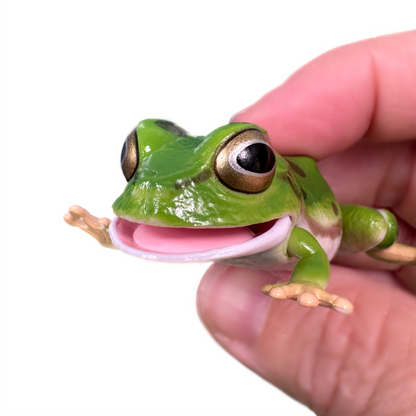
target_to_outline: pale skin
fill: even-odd
[[[200,284],[197,303],[200,316],[209,332],[228,352],[265,379],[306,405],[319,415],[414,415],[416,406],[416,267],[382,263],[361,254],[337,256],[332,267],[328,290],[348,297],[355,305],[354,313],[348,317],[333,313],[322,308],[311,309],[299,308],[292,302],[275,302],[258,294],[257,287],[269,283],[266,272],[213,264]],[[318,166],[340,202],[388,208],[399,218],[400,243],[416,245],[416,31],[368,40],[336,49],[320,57],[299,70],[282,85],[236,116],[232,121],[247,121],[263,126],[272,138],[280,137],[274,145],[280,154],[306,154],[322,161]],[[278,408],[279,404],[269,396],[262,399]]]

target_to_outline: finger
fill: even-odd
[[[407,190],[398,204],[396,204],[394,208],[396,213],[400,215],[404,219],[416,229],[416,214],[415,216],[416,208],[416,147],[415,145],[413,153],[413,164],[412,169],[410,173],[410,179],[408,183]],[[416,237],[414,240],[414,244],[411,244],[416,246]]]
[[[416,106],[416,31],[394,35],[376,38],[341,47],[324,54],[303,67],[290,77],[284,84],[267,94],[256,103],[233,117],[231,121],[244,121],[258,124],[267,130],[277,150],[284,155],[307,155],[319,160],[347,148],[364,136],[377,141],[398,141],[416,138],[416,118],[413,113]]]
[[[397,279],[411,292],[416,294],[416,266],[405,266],[396,272]]]
[[[200,317],[211,334],[226,350],[258,374],[296,399],[304,403],[318,414],[328,414],[347,415],[370,414],[384,415],[399,414],[412,414],[416,393],[416,355],[408,352],[416,350],[416,339],[412,334],[416,333],[416,298],[404,291],[384,272],[365,273],[334,266],[329,290],[351,300],[355,307],[353,315],[345,316],[324,308],[302,308],[289,300],[277,301],[263,295],[260,291],[261,286],[270,282],[270,275],[265,272],[215,265],[209,269],[201,284],[197,301]]]
[[[318,166],[339,201],[343,203],[389,208],[401,217],[413,227],[413,234],[416,227],[416,218],[414,214],[416,205],[416,140],[399,143],[370,143],[362,141],[342,152],[319,162]]]
[[[411,183],[416,163],[416,140],[403,143],[374,144],[362,141],[344,151],[319,162],[318,167],[338,199],[342,203],[348,203],[387,207],[398,205],[401,201],[414,187]]]
[[[343,266],[364,269],[395,271],[399,270],[403,266],[395,263],[390,263],[372,258],[364,253],[350,254],[342,253],[338,253],[331,263]]]

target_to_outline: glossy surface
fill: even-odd
[[[301,203],[289,177],[291,170],[289,164],[277,154],[275,172],[268,188],[263,192],[250,194],[245,192],[237,192],[224,185],[214,172],[215,159],[218,151],[225,143],[241,132],[254,129],[262,135],[266,133],[258,127],[247,123],[230,124],[215,130],[205,137],[201,136],[192,137],[181,128],[167,121],[153,120],[144,120],[137,126],[137,134],[140,162],[137,170],[121,196],[116,200],[113,206],[114,213],[119,217],[135,221],[156,225],[181,227],[186,226],[228,226],[247,225],[264,222],[290,214],[294,219],[300,215]],[[263,180],[262,174],[248,175],[250,181]]]
[[[262,286],[263,293],[277,299],[295,299],[300,305],[309,307],[326,306],[343,313],[351,313],[353,306],[348,300],[324,291],[330,275],[329,262],[341,246],[341,250],[349,252],[371,251],[371,256],[391,261],[414,263],[415,249],[408,254],[401,245],[397,254],[397,221],[388,210],[349,205],[340,206],[320,173],[314,160],[304,156],[283,157],[273,152],[266,131],[256,125],[247,123],[233,123],[220,127],[206,136],[192,136],[186,130],[167,120],[149,119],[141,122],[126,139],[122,149],[121,166],[128,185],[112,206],[117,217],[112,221],[95,218],[79,207],[72,207],[65,218],[68,223],[82,228],[108,247],[115,247],[126,253],[143,259],[170,262],[223,262],[237,266],[270,270],[278,281],[280,272],[287,280],[287,271],[291,270],[290,280]],[[379,255],[387,247],[388,253]]]

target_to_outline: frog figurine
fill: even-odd
[[[283,157],[273,151],[266,131],[260,127],[250,123],[233,123],[220,127],[206,136],[192,136],[182,128],[168,120],[148,119],[139,123],[124,142],[121,155],[121,168],[128,183],[123,193],[113,204],[115,219],[96,218],[80,207],[72,206],[64,218],[69,225],[78,227],[94,237],[105,247],[114,248],[143,259],[168,262],[224,262],[235,266],[256,268],[270,271],[270,277],[286,276],[286,281],[262,286],[263,293],[277,299],[295,299],[300,305],[309,307],[326,306],[343,313],[350,313],[354,307],[348,300],[324,291],[330,275],[330,261],[338,251],[354,253],[363,252],[381,260],[416,265],[416,248],[396,243],[398,228],[396,219],[390,211],[354,205],[340,205],[320,173],[314,160],[304,156]]]

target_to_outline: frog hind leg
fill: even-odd
[[[386,209],[375,209],[367,207],[355,205],[341,205],[343,220],[343,234],[340,248],[340,252],[356,253],[364,251],[369,256],[383,261],[411,265],[416,265],[416,247],[407,246],[396,242],[398,235],[398,230],[397,221],[394,215]]]
[[[416,265],[416,248],[414,247],[398,243],[394,243],[393,245],[386,249],[375,249],[367,251],[366,254],[371,257],[382,261],[401,264],[406,265]]]
[[[288,244],[288,254],[299,259],[294,268],[291,275],[290,281],[286,282],[266,285],[262,288],[263,293],[277,299],[291,299],[296,300],[301,306],[310,307],[322,306],[332,308],[337,311],[348,314],[352,312],[353,306],[348,300],[326,292],[324,288],[329,279],[330,273],[330,267],[327,255],[314,236],[304,229],[299,227],[295,227],[290,236]]]

